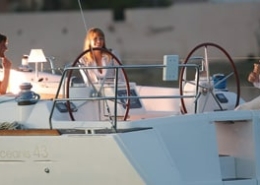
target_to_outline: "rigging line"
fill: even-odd
[[[83,11],[81,4],[81,2],[82,1],[78,0],[78,2],[81,14],[82,18],[86,31],[87,33],[87,26],[86,22]]]

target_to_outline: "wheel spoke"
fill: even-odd
[[[188,83],[196,86],[197,87],[202,88],[202,91],[204,90],[211,94],[221,110],[223,110],[222,106],[217,98],[214,94],[214,87],[226,81],[229,77],[234,76],[236,84],[236,101],[235,106],[234,108],[239,105],[240,95],[240,85],[238,73],[235,65],[232,59],[225,49],[218,45],[213,43],[203,43],[198,45],[189,53],[184,62],[184,64],[186,64],[195,57],[191,57],[195,52],[196,51],[201,48],[204,48],[204,60],[202,60],[202,69],[204,72],[206,83],[202,84],[197,84],[191,81],[187,81],[187,80],[183,78],[185,69],[185,67],[181,68],[180,72],[179,81],[179,87],[180,95],[182,96],[181,101],[181,112],[183,113],[187,113],[185,102],[183,96],[184,92],[183,87],[185,86],[183,85]],[[211,83],[211,79],[209,66],[208,49],[209,46],[213,47],[219,50],[223,53],[224,53],[228,60],[231,66],[233,71],[222,79],[218,81],[213,85]],[[199,93],[199,96],[195,97],[195,101],[198,102],[198,99],[202,97]],[[205,109],[205,104],[203,107],[203,112]],[[208,99],[208,93],[206,99],[207,101]],[[202,93],[203,95],[203,92],[198,92]]]

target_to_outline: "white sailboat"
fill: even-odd
[[[236,69],[231,57],[223,48],[213,43],[204,43],[194,48],[182,64],[177,55],[165,55],[161,65],[120,65],[120,61],[109,51],[103,50],[110,55],[117,64],[105,68],[114,70],[116,77],[123,69],[124,81],[120,82],[116,79],[104,79],[99,83],[90,83],[88,77],[88,71],[93,68],[80,65],[80,59],[85,53],[91,51],[85,51],[78,56],[72,66],[65,68],[56,87],[55,96],[51,99],[44,99],[40,97],[42,91],[31,89],[35,85],[30,81],[22,83],[20,92],[7,94],[0,97],[0,119],[1,123],[0,138],[0,161],[1,183],[10,185],[19,184],[33,185],[38,184],[116,184],[138,184],[219,185],[257,185],[260,177],[260,169],[259,130],[259,110],[234,110],[245,101],[240,97],[239,80]],[[163,70],[163,80],[179,80],[179,88],[142,86],[128,80],[125,70],[131,68],[158,68]],[[224,52],[232,66],[232,71],[228,74],[211,75],[209,69],[208,47],[214,47]],[[195,59],[193,53],[201,47],[205,50],[199,64],[192,64],[188,61]],[[237,92],[230,92],[225,84],[231,76],[236,78]],[[195,72],[192,81],[187,78],[187,68],[192,68]],[[30,73],[20,72],[25,76]]]

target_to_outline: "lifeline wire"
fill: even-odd
[[[86,30],[87,32],[87,26],[84,16],[83,11],[80,0],[78,0],[78,3],[80,8],[82,19]]]

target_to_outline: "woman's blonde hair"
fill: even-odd
[[[105,35],[103,31],[101,29],[97,28],[92,28],[90,29],[89,29],[85,38],[84,46],[83,51],[90,49],[91,49],[91,40],[97,35],[104,38],[104,44],[102,48],[106,48]],[[88,52],[84,57],[89,61],[93,60],[92,52]]]

